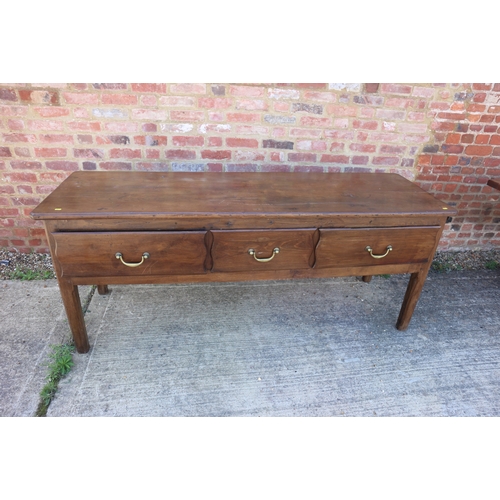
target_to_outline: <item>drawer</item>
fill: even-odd
[[[440,227],[383,228],[349,229],[321,229],[319,242],[316,251],[316,263],[315,268],[329,268],[353,266],[369,266],[414,263],[425,263],[432,257],[432,253],[436,244]]]
[[[59,232],[51,233],[55,241],[55,256],[59,261],[62,268],[63,275],[74,276],[123,276],[193,274],[205,273],[204,263],[207,255],[206,246],[204,241],[206,232],[178,232]],[[117,254],[121,254],[121,259],[117,258]]]
[[[219,272],[260,271],[287,269],[301,269],[311,267],[314,261],[314,237],[316,230],[311,229],[297,230],[248,230],[212,231],[214,239],[212,249],[213,266],[212,271]]]

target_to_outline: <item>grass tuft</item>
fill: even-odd
[[[9,274],[9,279],[15,279],[24,281],[39,280],[51,279],[55,277],[54,272],[49,270],[42,270],[20,269],[16,269]]]
[[[73,365],[73,358],[72,354],[75,349],[73,344],[64,344],[60,345],[52,345],[49,357],[51,361],[48,365],[48,374],[46,377],[46,383],[40,394],[40,402],[36,412],[36,416],[46,416],[47,410],[57,390],[59,382],[71,369]]]

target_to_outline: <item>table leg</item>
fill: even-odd
[[[101,295],[107,295],[109,292],[108,285],[97,285],[98,294]]]
[[[90,347],[85,324],[81,303],[77,286],[72,284],[69,280],[63,278],[58,280],[60,291],[71,331],[73,335],[74,342],[78,353],[85,353],[89,351]]]
[[[417,303],[428,273],[428,269],[426,269],[416,273],[412,273],[409,282],[397,322],[395,327],[399,330],[405,330],[408,326]]]
[[[362,276],[362,281],[366,283],[370,283],[372,279],[372,278],[371,274],[370,276]]]

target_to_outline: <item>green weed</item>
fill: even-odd
[[[485,263],[485,268],[488,269],[493,270],[497,269],[500,265],[498,262],[492,260]]]
[[[31,280],[38,280],[51,279],[55,277],[54,272],[49,270],[38,271],[34,271],[30,269],[22,270],[24,269],[16,269],[10,273],[9,278],[12,279],[16,279],[24,281]]]
[[[47,410],[57,390],[59,382],[71,369],[73,365],[73,359],[72,354],[74,351],[74,345],[70,344],[63,344],[61,345],[52,345],[49,357],[51,360],[48,365],[48,374],[46,377],[46,383],[40,394],[40,402],[35,416],[46,416]]]

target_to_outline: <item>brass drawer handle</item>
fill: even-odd
[[[271,257],[267,258],[258,258],[254,249],[250,249],[249,248],[248,253],[253,256],[256,261],[261,262],[268,262],[272,260],[275,256],[275,255],[279,253],[279,249],[278,247],[273,249],[273,254]]]
[[[393,250],[393,247],[390,245],[389,244],[386,248],[386,252],[382,255],[374,255],[372,252],[372,248],[369,246],[368,246],[364,249],[366,250],[370,253],[371,257],[375,258],[376,259],[380,259],[386,257],[389,253],[389,252]]]
[[[118,259],[125,265],[129,267],[137,267],[143,264],[144,260],[149,258],[150,257],[149,253],[145,252],[143,253],[141,261],[137,263],[129,263],[124,261],[120,252],[117,252],[115,255],[116,259]]]

